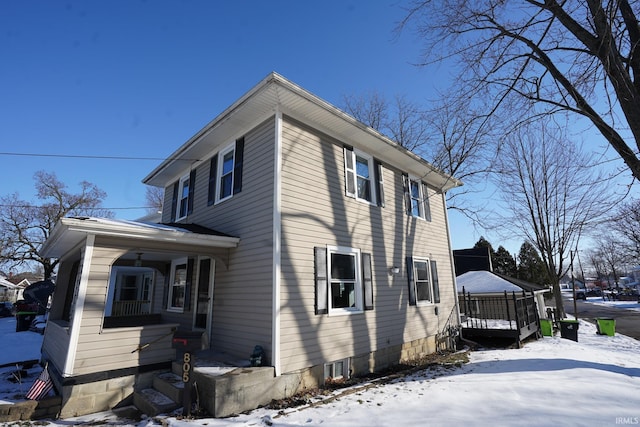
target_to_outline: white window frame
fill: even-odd
[[[354,148],[353,150],[345,150],[345,156],[351,156],[351,160],[352,170],[348,165],[347,159],[345,157],[345,179],[347,180],[351,179],[354,190],[354,194],[350,194],[357,200],[370,204],[377,205],[377,186],[375,168],[375,162],[373,156]],[[369,192],[370,200],[362,197],[360,197],[358,189],[358,176],[357,160],[359,156],[367,161],[368,172]]]
[[[429,203],[430,203],[429,199],[428,194],[424,194],[425,192],[425,186],[422,181],[418,178],[414,176],[409,176],[409,186],[410,210],[412,217],[420,218],[427,221],[431,221],[430,212],[426,212],[425,205],[430,211]],[[418,193],[416,198],[413,192],[413,186],[417,186]],[[414,202],[417,203],[418,211],[417,215],[414,211]]]
[[[348,358],[324,364],[324,378],[325,382],[330,379],[335,380],[350,379],[350,366],[349,359]],[[342,367],[342,375],[336,375],[336,368],[341,365]]]
[[[416,305],[427,305],[434,304],[434,296],[433,281],[431,271],[431,263],[428,258],[414,257],[413,260],[413,273],[414,281]],[[417,269],[416,265],[419,263],[426,263],[427,277],[426,282],[428,287],[429,295],[429,299],[419,299],[418,286],[419,282],[424,282],[426,280],[418,279]]]
[[[363,294],[362,269],[362,260],[360,250],[355,248],[335,246],[327,246],[327,273],[328,315],[347,315],[360,313],[364,313]],[[336,254],[353,256],[355,260],[354,295],[354,307],[333,307],[333,296],[332,283],[342,281],[338,278],[332,278],[332,254]]]
[[[177,312],[184,313],[184,302],[186,299],[186,284],[188,265],[188,257],[172,260],[167,303],[167,311]],[[182,287],[184,293],[183,302],[183,306],[173,306],[173,295],[176,288]],[[177,268],[184,265],[184,283],[182,284],[176,283],[176,272]]]
[[[180,220],[186,218],[188,214],[189,198],[190,173],[180,178],[179,183],[179,188],[177,200],[176,213],[176,220]],[[183,202],[184,200],[184,212],[182,212]],[[186,195],[184,194],[186,188]]]
[[[116,293],[122,289],[116,290],[117,281],[118,277],[125,275],[135,275],[144,278],[144,276],[150,275],[151,279],[148,290],[149,301],[152,302],[154,282],[155,282],[155,277],[154,270],[148,267],[115,266],[112,269],[110,274],[107,300],[105,306],[105,316],[112,316],[113,304],[120,295]],[[141,299],[143,295],[141,295],[144,290],[144,283],[139,283],[140,287],[137,290],[137,298]],[[149,312],[151,312],[151,307],[149,307]]]
[[[218,164],[216,170],[216,189],[215,202],[216,204],[229,199],[233,197],[233,188],[235,176],[236,156],[236,143],[234,142],[221,150],[218,154]],[[225,154],[226,155],[233,152],[233,163],[231,169],[231,171],[225,174],[223,170]],[[228,195],[222,196],[223,187],[222,183],[222,179],[224,175],[229,175],[231,179],[231,187]]]

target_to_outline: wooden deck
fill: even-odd
[[[464,290],[459,296],[459,301],[462,320],[462,337],[470,339],[479,337],[502,338],[511,338],[519,347],[523,340],[535,334],[539,337],[539,318],[533,293],[528,294],[523,291],[519,293],[513,292],[509,293],[486,295],[472,295]]]

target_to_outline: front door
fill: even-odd
[[[214,274],[215,266],[215,260],[208,258],[200,258],[198,265],[197,287],[196,296],[196,307],[194,319],[194,329],[206,330],[206,337],[211,338],[211,331],[213,300]]]

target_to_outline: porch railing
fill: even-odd
[[[113,303],[111,316],[123,316],[142,315],[151,313],[151,302],[143,300],[122,300],[120,301],[114,301]]]

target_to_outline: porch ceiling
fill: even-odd
[[[89,235],[114,237],[131,241],[132,248],[139,246],[144,242],[149,242],[175,244],[205,248],[232,248],[238,246],[240,238],[227,235],[202,228],[197,232],[191,231],[178,225],[157,224],[89,217],[72,217],[61,219],[39,252],[43,257],[58,258],[79,245]]]

